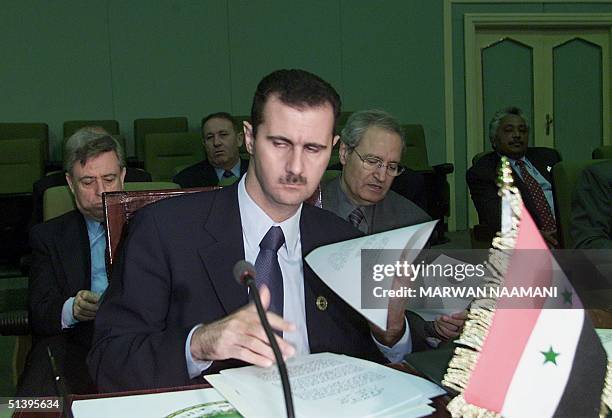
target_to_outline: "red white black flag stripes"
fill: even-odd
[[[512,187],[506,175],[503,179],[502,193],[504,201],[504,213],[513,219],[504,219],[502,235],[495,243],[498,253],[492,253],[490,260],[499,273],[502,285],[557,286],[564,289],[563,307],[555,300],[539,302],[528,309],[510,309],[512,301],[497,299],[494,309],[473,308],[459,342],[471,348],[459,348],[450,364],[444,384],[461,392],[448,406],[452,416],[557,417],[598,417],[600,410],[607,362],[605,353],[589,319],[572,289],[539,233],[537,227],[524,207],[517,190]]]

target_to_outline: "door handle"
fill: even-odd
[[[550,128],[553,122],[553,118],[547,112],[546,117],[546,134],[547,136],[550,135]]]

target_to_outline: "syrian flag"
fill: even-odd
[[[547,247],[530,215],[519,198],[513,205],[520,218],[512,227],[506,223],[506,232],[514,227],[513,250],[508,256],[507,264],[502,267],[503,286],[554,287],[558,288],[558,297],[530,299],[531,306],[525,306],[525,299],[518,308],[515,299],[503,298],[497,299],[496,308],[484,314],[482,309],[473,309],[463,334],[458,342],[474,349],[458,348],[443,383],[461,392],[447,407],[453,416],[477,416],[482,413],[495,413],[505,417],[598,417],[600,412],[607,362],[606,355],[590,321],[567,279]]]

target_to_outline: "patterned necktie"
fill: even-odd
[[[540,227],[545,231],[556,230],[556,223],[549,205],[546,199],[542,188],[538,182],[529,173],[523,160],[517,160],[516,163],[520,169],[521,176],[534,203],[538,216],[542,223]]]
[[[225,170],[222,176],[225,178],[229,178],[234,177],[234,175],[232,171],[230,170]]]
[[[359,228],[359,226],[363,220],[365,216],[362,210],[358,207],[357,207],[350,213],[348,217],[349,221],[354,227]]]
[[[260,242],[260,250],[255,263],[255,267],[257,274],[256,282],[258,289],[262,284],[266,284],[270,291],[271,295],[271,300],[269,310],[283,317],[283,300],[284,296],[283,287],[283,279],[282,274],[278,260],[278,249],[284,244],[285,240],[282,229],[278,226],[272,226]]]

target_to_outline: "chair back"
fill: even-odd
[[[106,235],[107,248],[106,252],[107,256],[107,270],[110,277],[112,266],[120,249],[120,245],[127,231],[126,226],[133,217],[136,211],[152,203],[165,199],[193,193],[215,190],[220,187],[212,186],[210,187],[205,187],[185,189],[147,190],[133,191],[123,191],[103,193],[103,206],[107,228]],[[175,188],[179,186],[174,184]]]
[[[553,192],[555,203],[555,212],[558,231],[557,232],[560,240],[561,248],[572,248],[573,243],[570,236],[571,206],[572,200],[576,185],[577,180],[581,172],[588,166],[599,162],[601,160],[580,160],[578,161],[562,161],[554,165],[552,170],[553,180]]]
[[[151,173],[153,181],[171,181],[175,173],[175,167],[183,165],[191,165],[196,163],[204,158],[204,148],[202,144],[200,134],[184,132],[182,133],[154,133],[145,135],[144,156],[144,166],[145,170]]]
[[[41,148],[43,152],[43,156],[45,160],[48,160],[49,155],[48,144],[49,140],[48,127],[47,123],[0,123],[0,139],[18,139],[35,138],[41,140]]]
[[[65,121],[63,124],[63,136],[65,139],[70,137],[78,130],[84,127],[89,126],[98,126],[103,128],[110,134],[114,136],[120,134],[119,128],[119,124],[117,120],[75,120],[73,121]]]
[[[43,199],[43,220],[46,221],[61,215],[77,208],[76,207],[73,196],[67,185],[62,185],[49,188],[44,192]],[[123,188],[127,191],[158,190],[169,189],[175,189],[179,187],[176,183],[166,182],[125,182]]]
[[[608,145],[606,146],[602,146],[595,149],[592,153],[592,158],[595,159],[612,159],[612,145]]]
[[[8,139],[0,140],[0,194],[27,193],[32,193],[32,185],[36,181],[43,175],[44,169],[44,157],[43,140],[36,138],[22,138],[20,139]]]
[[[134,120],[134,139],[137,158],[139,162],[144,160],[144,149],[145,135],[153,133],[188,132],[188,121],[186,117],[167,117],[165,118],[154,118],[138,119]]]
[[[401,160],[401,164],[414,170],[430,169],[428,161],[427,149],[425,139],[424,130],[422,124],[406,124],[402,126],[405,136],[405,149]]]

